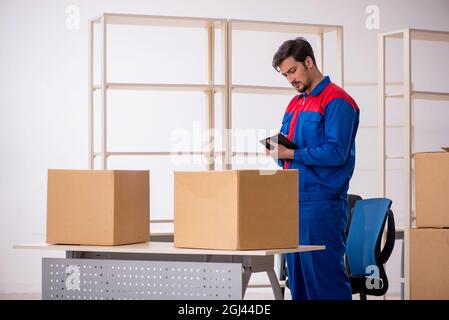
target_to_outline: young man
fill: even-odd
[[[265,152],[270,155],[285,169],[299,169],[299,240],[302,245],[325,245],[327,250],[312,252],[286,254],[289,286],[294,300],[313,299],[351,299],[351,287],[345,271],[344,258],[346,241],[345,230],[347,219],[347,192],[355,164],[355,141],[359,120],[359,110],[353,99],[341,88],[334,84],[318,70],[311,45],[303,38],[297,38],[283,43],[273,57],[273,67],[284,76],[299,93],[288,105],[282,121],[281,132],[299,147],[296,151],[270,141],[274,148]]]

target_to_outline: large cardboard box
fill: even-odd
[[[415,154],[415,183],[416,205],[416,225],[418,228],[425,227],[433,227],[438,228],[449,227],[449,152],[429,152],[425,153],[419,153]]]
[[[241,250],[297,247],[299,241],[298,190],[298,170],[285,170],[266,173],[258,170],[230,170],[224,171],[190,172],[175,172],[174,203],[174,243],[176,247],[234,250]]]
[[[95,170],[61,170],[49,169],[48,175],[47,222],[47,242],[59,244],[110,245],[117,245],[149,241],[149,171]]]
[[[429,229],[411,229],[410,234],[410,281],[411,299],[440,299],[449,300],[449,229]]]

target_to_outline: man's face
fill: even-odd
[[[291,56],[282,61],[279,67],[279,71],[296,90],[300,93],[305,92],[311,84],[311,81],[309,72],[310,70],[302,63],[297,61]]]

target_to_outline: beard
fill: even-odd
[[[300,93],[301,93],[305,92],[308,88],[308,86],[302,83],[297,81],[294,81],[290,84]]]

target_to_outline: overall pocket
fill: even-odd
[[[323,143],[324,139],[324,133],[323,116],[318,113],[312,113],[304,115],[304,116],[300,132],[301,136],[302,142],[303,147],[314,147],[318,146]]]

